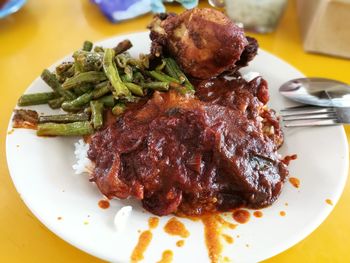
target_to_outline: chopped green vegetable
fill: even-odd
[[[129,82],[131,83],[128,82],[124,83],[129,90],[135,95],[140,96],[144,96],[143,90],[142,87],[136,84]]]
[[[55,75],[48,70],[46,69],[42,72],[41,77],[55,92],[56,92],[67,100],[72,100],[76,98],[76,96],[71,91],[67,91],[63,89],[62,89],[61,85]]]
[[[105,96],[98,99],[98,101],[102,102],[106,107],[110,107],[110,108],[114,106],[115,102],[114,96],[112,95],[107,95],[109,96]]]
[[[80,113],[78,114],[65,114],[53,115],[49,115],[39,116],[39,123],[45,123],[49,122],[58,123],[66,123],[82,121],[88,121],[90,117],[89,114],[85,113]]]
[[[94,71],[90,71],[88,72],[82,72],[76,75],[71,78],[68,78],[62,85],[63,88],[67,90],[68,89],[74,88],[84,83],[97,83],[103,81],[107,79],[106,75],[102,72]]]
[[[150,82],[148,83],[144,83],[141,85],[145,88],[147,88],[160,91],[168,91],[169,89],[169,82]]]
[[[113,115],[118,116],[122,114],[125,110],[126,108],[125,104],[121,103],[117,103],[113,108],[112,111]]]
[[[114,89],[113,94],[116,99],[124,98],[129,101],[133,101],[133,98],[130,91],[129,90],[121,80],[117,69],[114,61],[114,57],[115,53],[113,49],[107,48],[105,51],[103,61],[103,67],[105,74],[108,78],[112,85]]]
[[[40,136],[81,136],[91,134],[94,132],[93,128],[90,123],[89,121],[84,121],[82,122],[76,122],[64,124],[51,123],[47,123],[39,124],[37,128],[37,135]]]
[[[51,100],[59,97],[59,95],[57,93],[53,92],[43,92],[39,93],[25,94],[20,97],[17,104],[19,105],[17,106],[27,106],[34,105],[45,104],[49,102]]]
[[[92,124],[95,130],[96,129],[100,129],[103,125],[103,113],[104,105],[102,102],[98,101],[92,101],[90,102],[91,112],[92,110],[91,118]]]
[[[60,108],[62,104],[65,100],[65,98],[64,97],[60,97],[60,98],[53,99],[49,101],[48,100],[48,105],[51,107],[49,108],[56,109]]]
[[[90,93],[85,93],[74,100],[70,101],[67,101],[63,102],[61,106],[63,110],[67,111],[68,112],[75,112],[79,110],[84,106],[91,101],[93,97],[92,92],[88,92]]]
[[[91,51],[93,47],[93,43],[89,41],[84,41],[82,50],[87,51]]]

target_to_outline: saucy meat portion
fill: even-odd
[[[276,151],[284,140],[276,116],[264,106],[268,100],[267,83],[260,77],[248,83],[241,78],[230,80],[218,78],[196,83],[196,94],[184,96],[174,91],[164,93],[155,92],[149,100],[140,101],[137,105],[133,105],[120,117],[103,129],[92,136],[88,156],[96,164],[91,180],[95,182],[102,193],[109,198],[124,198],[133,197],[141,200],[145,209],[159,216],[174,213],[189,215],[199,215],[219,211],[227,211],[238,207],[261,208],[269,205],[276,200],[288,173],[286,166],[279,158]]]

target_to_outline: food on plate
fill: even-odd
[[[179,15],[173,14],[162,14],[155,17],[150,25],[152,45],[151,51],[155,56],[168,55],[174,57],[186,74],[194,78],[207,79],[214,77],[226,71],[231,71],[245,65],[256,55],[257,49],[257,42],[252,38],[246,38],[242,29],[235,25],[234,22],[221,12],[207,8],[205,9],[194,9],[186,11]]]
[[[242,77],[238,69],[247,65],[257,54],[258,45],[255,39],[246,37],[241,29],[220,12],[212,9],[192,9],[179,15],[167,14],[156,15],[150,26],[152,45],[150,55],[140,55],[139,59],[132,58],[127,51],[132,45],[127,39],[113,48],[93,47],[92,43],[85,42],[82,49],[73,54],[73,61],[60,64],[53,73],[45,69],[41,77],[54,91],[37,94],[24,94],[19,101],[19,106],[46,103],[53,108],[61,108],[69,113],[49,116],[36,116],[37,134],[42,136],[61,135],[85,135],[85,142],[81,141],[77,145],[75,153],[79,162],[73,167],[77,173],[88,171],[91,180],[106,197],[124,199],[133,197],[141,201],[145,209],[159,216],[171,214],[197,216],[244,207],[257,209],[270,205],[278,198],[288,174],[287,166],[277,152],[283,141],[283,134],[276,113],[267,107],[269,98],[267,81],[254,73]]]

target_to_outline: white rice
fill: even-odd
[[[114,225],[117,232],[122,232],[126,227],[127,222],[129,217],[130,217],[132,210],[132,206],[124,206],[117,212],[114,218]]]
[[[87,155],[89,147],[89,145],[84,142],[85,141],[81,139],[76,143],[74,144],[75,148],[74,152],[77,162],[72,166],[75,173],[76,174],[82,174],[86,173],[90,175],[93,172],[94,166],[93,162],[89,159]],[[123,231],[126,227],[127,222],[129,217],[131,214],[132,210],[132,206],[125,206],[121,208],[120,208],[115,215],[114,220],[114,225],[117,232],[119,232]]]
[[[249,82],[256,78],[256,77],[260,77],[261,75],[260,73],[251,71],[252,72],[245,73],[247,74],[242,75],[242,78],[246,80],[248,82]]]
[[[91,174],[93,170],[94,166],[94,165],[88,157],[87,154],[89,147],[89,145],[85,143],[81,138],[77,143],[73,144],[75,145],[75,149],[74,153],[77,161],[72,167],[76,175],[77,174],[81,174],[86,173]]]

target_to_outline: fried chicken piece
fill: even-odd
[[[184,12],[178,15],[172,14],[164,14],[156,16],[149,27],[151,31],[150,37],[152,41],[151,51],[155,56],[166,55],[170,55],[175,58],[177,62],[185,72],[192,77],[202,79],[208,79],[217,76],[226,71],[236,68],[235,63],[240,60],[242,54],[245,48],[249,43],[242,29],[237,26],[224,14],[216,10],[207,8],[203,9],[196,8]],[[249,61],[255,54],[249,53],[254,55],[250,56],[245,56],[244,61]]]

